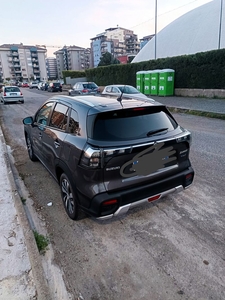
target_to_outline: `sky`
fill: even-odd
[[[86,48],[90,47],[90,39],[105,31],[105,29],[117,26],[131,30],[138,35],[138,39],[151,34],[155,34],[155,4],[157,1],[157,32],[182,15],[193,9],[211,1],[212,0],[126,0],[87,0],[83,1],[71,0],[9,0],[1,1],[1,9],[0,26],[1,30],[0,39],[0,45],[3,44],[23,43],[25,45],[46,45],[48,57],[53,56],[53,53],[65,45],[69,46],[74,45]]]

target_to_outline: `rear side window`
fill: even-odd
[[[148,137],[148,133],[157,130],[166,129],[166,132],[174,130],[177,127],[177,123],[160,107],[155,107],[153,108],[136,108],[127,110],[113,111],[105,113],[101,113],[96,116],[95,120],[91,120],[94,122],[94,125],[89,127],[88,132],[89,137],[96,140],[109,141],[121,141],[142,139]],[[94,117],[90,116],[90,120]]]
[[[59,103],[57,103],[53,111],[50,122],[50,126],[57,128],[64,131],[66,130],[68,117],[68,107]]]
[[[76,111],[72,109],[71,112],[69,123],[68,130],[69,132],[75,135],[80,135],[80,130],[79,126],[78,115]]]

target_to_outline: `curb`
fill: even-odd
[[[33,232],[30,225],[24,208],[21,199],[22,195],[19,194],[19,190],[14,178],[14,175],[16,171],[7,149],[7,147],[2,130],[0,125],[0,134],[2,142],[3,152],[4,150],[5,163],[8,170],[8,177],[11,187],[12,191],[12,195],[17,213],[19,221],[21,225],[24,236],[30,262],[32,270],[33,277],[37,292],[37,300],[50,300],[51,298],[46,279],[44,277],[45,272],[43,268],[41,259],[34,236]]]
[[[225,120],[225,114],[222,114],[214,112],[203,111],[197,110],[193,110],[185,108],[181,108],[177,107],[169,106],[166,105],[169,110],[174,113],[184,113],[194,115],[200,116],[204,117],[213,118],[224,120]]]

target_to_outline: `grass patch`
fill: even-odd
[[[47,237],[43,236],[43,235],[38,233],[37,231],[33,231],[37,246],[40,253],[44,253],[49,243],[49,241]]]
[[[21,196],[21,201],[25,206],[26,202],[26,199],[22,197]]]
[[[25,176],[25,175],[21,173],[19,173],[19,175],[24,182]]]
[[[212,112],[207,112],[195,110],[191,110],[185,109],[180,108],[168,107],[171,112],[177,113],[181,112],[179,113],[185,113],[193,115],[206,117],[210,118],[214,118],[218,119],[225,120],[225,114],[221,114]]]

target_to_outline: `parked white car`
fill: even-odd
[[[34,82],[30,82],[29,87],[30,89],[37,88],[38,88],[38,86],[39,82],[33,81]]]
[[[19,102],[24,103],[24,98],[22,93],[19,87],[15,86],[4,86],[3,88],[2,86],[1,99],[3,102],[3,104],[5,104],[9,102]]]
[[[105,94],[115,96],[121,96],[122,93],[125,98],[127,96],[132,97],[137,97],[146,99],[150,99],[147,96],[140,92],[135,88],[133,86],[127,85],[118,84],[114,85],[110,85],[106,86],[105,87],[103,91],[102,94]]]

